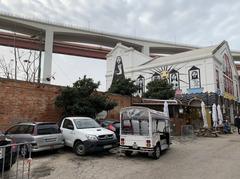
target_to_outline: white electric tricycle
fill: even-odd
[[[155,159],[159,158],[163,150],[169,149],[171,141],[170,140],[170,130],[169,117],[165,113],[157,111],[144,107],[137,107],[133,106],[131,107],[123,108],[120,113],[120,148],[121,152],[125,153],[126,156],[130,156],[134,152],[138,152],[147,153]]]

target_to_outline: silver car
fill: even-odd
[[[57,124],[53,123],[45,122],[36,122],[31,123],[20,123],[9,128],[5,133],[6,136],[8,136],[13,139],[16,143],[31,143],[31,152],[37,152],[47,150],[53,150],[61,148],[64,146],[64,141],[63,136]],[[20,152],[21,154],[28,152],[26,148],[27,147],[22,147]]]

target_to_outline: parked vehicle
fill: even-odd
[[[56,123],[42,122],[30,122],[28,123],[20,123],[16,125],[13,126],[6,131],[5,134],[6,135],[15,140],[16,143],[31,143],[31,148],[30,150],[29,147],[24,146],[24,145],[20,147],[20,154],[25,155],[31,150],[31,152],[38,152],[48,150],[55,150],[63,147],[64,145],[64,141],[63,136],[59,128]]]
[[[157,160],[160,156],[162,151],[168,149],[170,146],[170,132],[169,117],[165,113],[152,110],[148,108],[142,107],[131,107],[123,108],[120,113],[120,147],[121,151],[125,153],[129,157],[134,151],[139,152],[147,153],[152,155]]]
[[[65,117],[61,125],[61,130],[63,134],[65,141],[65,145],[73,148],[74,152],[78,155],[84,155],[89,152],[105,150],[109,150],[117,145],[117,139],[115,133],[107,129],[101,127],[94,119],[87,117]]]
[[[99,121],[99,122],[101,126],[114,132],[119,142],[120,138],[120,122],[112,119],[106,119]]]
[[[2,134],[0,134],[0,173],[6,170],[9,170],[11,167],[16,161],[17,152],[16,151],[16,147],[11,139],[7,137]]]

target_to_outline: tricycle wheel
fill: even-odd
[[[130,157],[131,156],[133,152],[131,151],[126,151],[124,152],[126,156]]]
[[[11,167],[10,164],[8,164],[4,166],[4,171],[6,171],[10,170]]]
[[[156,146],[155,145],[154,151],[152,155],[154,159],[159,159],[161,154],[161,148],[159,144]]]

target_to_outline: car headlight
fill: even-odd
[[[115,140],[116,138],[116,134],[114,132],[113,137]]]
[[[97,141],[98,140],[96,136],[94,135],[88,135],[86,136],[88,140],[95,141]]]

